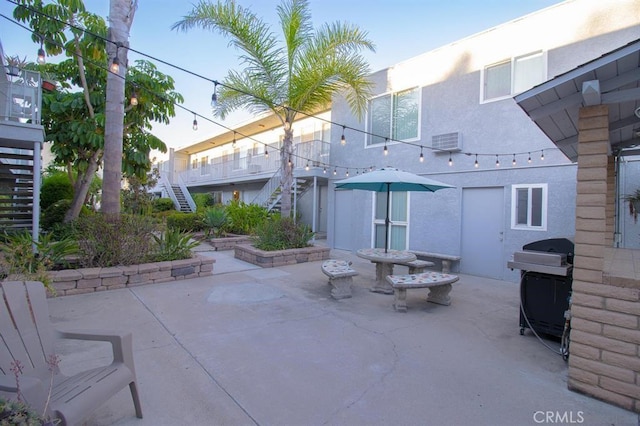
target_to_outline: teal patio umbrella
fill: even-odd
[[[400,191],[404,192],[413,191],[434,192],[440,189],[451,188],[455,188],[453,186],[394,168],[387,167],[342,180],[336,182],[336,189],[356,189],[377,192],[387,192],[387,200],[385,224],[385,252],[388,252],[388,237],[390,201],[389,193],[392,191]]]

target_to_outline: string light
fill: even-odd
[[[310,168],[309,161],[307,161],[305,168],[306,171],[309,171]]]
[[[449,156],[448,165],[451,166],[453,165],[453,161],[451,156],[451,152],[449,152]]]
[[[214,91],[211,97],[211,107],[214,107],[214,109],[217,105],[217,88],[218,82],[216,81],[214,81]]]
[[[530,151],[528,154],[528,158],[527,162],[530,164],[532,162],[531,157]]]
[[[544,161],[545,157],[544,156],[544,149],[543,151],[542,149],[541,154],[540,160]]]
[[[326,166],[324,166],[323,169],[323,174],[326,174],[327,172]]]
[[[112,73],[119,74],[120,66],[120,62],[118,57],[118,53],[120,45],[120,43],[115,43],[116,47],[116,53],[114,57],[110,66],[110,70]]]
[[[135,106],[139,105],[138,104],[138,101],[137,94],[135,90],[134,88],[130,99],[130,105]]]
[[[385,138],[385,141],[383,150],[383,154],[386,156],[388,155],[387,140],[387,138]]]
[[[265,149],[264,154],[265,158],[268,158],[269,156],[268,149],[267,151],[267,147],[265,144]]]
[[[345,129],[345,127],[343,124],[343,129],[340,142],[342,146],[346,145],[346,141],[344,133]]]
[[[475,154],[475,161],[474,166],[475,168],[479,168],[478,158],[478,154]]]
[[[45,64],[46,60],[46,57],[45,52],[43,48],[43,39],[41,35],[40,40],[40,48],[38,49],[37,56],[37,63],[43,65],[41,64]]]
[[[498,155],[496,155],[496,167],[500,167],[500,163]]]
[[[349,177],[349,170],[347,167],[346,172],[346,177]]]
[[[515,154],[513,155],[512,166],[516,166],[516,159]]]
[[[337,168],[334,168],[333,173],[334,176],[337,175]]]
[[[420,150],[419,162],[422,163],[424,162],[423,148],[421,145]]]
[[[234,131],[232,144],[232,148],[235,148],[236,146],[236,132]]]
[[[194,112],[194,117],[192,129],[195,131],[199,130],[198,129],[198,123],[196,118],[196,114]]]

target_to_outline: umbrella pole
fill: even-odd
[[[387,200],[385,224],[385,253],[389,252],[388,251],[388,245],[389,227],[390,221],[389,217],[390,203],[390,185],[391,184],[387,183]]]

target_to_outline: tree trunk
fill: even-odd
[[[284,133],[283,146],[281,152],[281,217],[291,217],[292,201],[291,193],[293,181],[293,177],[294,159],[292,155],[293,151],[292,140],[293,142],[293,131],[290,121],[286,120],[284,126]]]
[[[98,169],[98,159],[102,153],[99,149],[91,158],[86,171],[82,174],[78,173],[77,179],[74,183],[74,196],[71,205],[64,218],[64,222],[68,223],[77,218],[78,218],[82,207],[85,204],[91,183]]]
[[[123,137],[124,125],[125,78],[127,69],[128,43],[130,29],[137,4],[137,0],[110,0],[109,24],[110,23],[107,47],[110,66],[115,56],[119,59],[120,67],[118,74],[108,73],[107,80],[105,118],[104,162],[101,212],[116,217],[120,215],[120,192],[122,176]]]

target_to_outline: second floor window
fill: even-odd
[[[409,140],[419,138],[419,119],[420,103],[419,88],[413,88],[407,90],[380,96],[370,100],[367,116],[367,130],[369,134],[367,138],[367,146],[382,144],[387,140]]]
[[[482,101],[495,100],[510,97],[529,89],[546,80],[546,64],[544,52],[533,53],[514,58],[509,59],[484,67],[483,74]]]

